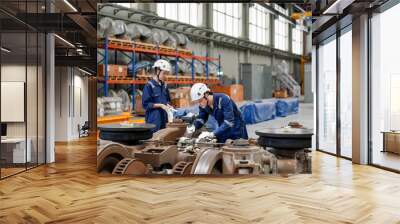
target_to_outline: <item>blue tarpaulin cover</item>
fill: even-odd
[[[253,124],[265,121],[274,119],[276,115],[275,100],[271,99],[269,100],[250,102],[246,103],[240,107],[240,111],[241,111],[246,124]]]
[[[289,115],[297,113],[299,109],[299,102],[298,98],[289,98],[285,99],[281,99],[277,100],[276,105],[276,115],[280,117],[285,117]]]

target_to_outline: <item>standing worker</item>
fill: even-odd
[[[241,138],[244,139],[248,139],[248,136],[246,127],[240,111],[239,111],[237,106],[230,98],[230,97],[222,93],[212,93],[210,89],[206,85],[202,83],[197,83],[192,86],[190,94],[191,94],[191,101],[199,103],[199,115],[194,124],[196,130],[200,128],[207,122],[209,115],[212,115],[216,120],[218,124],[218,128],[211,132],[204,132],[200,134],[199,138],[212,138],[216,137],[219,143],[224,143],[228,139],[232,139],[232,140]]]
[[[148,123],[154,124],[157,126],[151,131],[155,132],[166,127],[166,123],[168,122],[168,116],[166,111],[168,111],[173,107],[169,105],[171,100],[169,90],[165,82],[166,76],[170,74],[171,66],[169,62],[163,59],[159,59],[154,63],[153,67],[152,67],[154,71],[153,75],[153,79],[148,82],[144,87],[142,98],[142,104],[145,111],[145,122]]]

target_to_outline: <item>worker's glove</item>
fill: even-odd
[[[169,111],[169,107],[167,105],[161,104],[160,105],[161,109],[162,109],[167,112]]]
[[[215,136],[213,132],[203,132],[199,135],[198,139],[211,139],[215,138]]]
[[[174,107],[169,104],[167,104],[167,107],[174,113],[178,111],[174,108]]]
[[[193,125],[189,125],[188,127],[187,125],[186,133],[190,135],[194,133],[195,131],[195,126]]]

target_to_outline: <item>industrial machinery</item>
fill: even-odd
[[[132,158],[135,152],[137,152],[145,148],[144,144],[139,141],[141,140],[150,139],[152,136],[151,129],[156,126],[149,124],[112,124],[98,127],[100,131],[100,139],[98,147],[97,158],[97,171],[100,173],[112,173],[117,165],[120,161],[126,158]]]
[[[132,174],[139,173],[135,171],[128,166],[143,167],[138,165],[139,162],[145,163],[147,168],[149,164],[152,170],[159,171],[166,168],[172,169],[176,162],[176,158],[181,158],[186,157],[178,153],[177,148],[178,139],[185,134],[187,124],[180,120],[175,120],[174,122],[168,123],[166,128],[152,134],[151,130],[155,126],[150,124],[115,124],[99,126],[100,134],[99,148],[97,158],[97,172],[104,173]],[[135,161],[127,162],[126,158],[135,158]],[[119,172],[114,172],[116,167],[118,167]],[[142,175],[147,172],[138,172]]]
[[[98,155],[98,173],[110,173],[120,175],[143,175],[147,174],[154,175],[166,174],[175,175],[211,175],[215,174],[232,175],[282,175],[302,173],[311,173],[311,157],[308,150],[311,146],[311,140],[312,132],[295,122],[290,123],[288,127],[277,129],[266,129],[255,132],[259,136],[259,140],[228,140],[224,143],[217,143],[215,139],[196,139],[197,133],[188,132],[190,124],[179,120],[167,124],[167,128],[161,130],[149,136],[152,125],[109,125],[100,127],[100,138],[102,138]]]
[[[266,129],[255,132],[259,137],[258,144],[266,149],[276,157],[277,167],[277,173],[282,174],[312,173],[310,150],[312,142],[312,130],[304,128],[297,124],[292,123],[291,125],[284,128],[272,129]]]

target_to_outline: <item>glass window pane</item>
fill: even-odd
[[[318,112],[319,118],[318,127],[318,137],[319,149],[332,153],[336,153],[336,40],[332,40],[332,41],[320,46],[318,50],[318,63],[319,61],[318,69]]]
[[[226,18],[220,13],[218,13],[217,16],[218,20],[216,21],[218,21],[218,25],[217,30],[218,32],[225,33],[225,28],[224,30],[225,24],[224,18]]]
[[[218,21],[217,23],[218,19],[217,12],[215,11],[213,11],[213,28],[216,32],[218,29]]]
[[[27,70],[27,44],[26,46],[27,36],[25,31],[17,33],[2,33],[1,38],[1,47],[7,49],[7,51],[1,51],[2,56],[1,67],[1,108],[1,122],[6,131],[1,135],[10,143],[5,143],[5,140],[2,140],[1,149],[1,157],[2,177],[8,176],[25,170],[25,164],[31,162],[32,157],[31,150],[31,141],[27,141],[25,111],[26,107],[25,102],[26,80]],[[12,100],[8,97],[12,95]],[[15,109],[10,110],[11,107]]]
[[[341,123],[341,155],[351,158],[352,156],[352,35],[351,31],[344,33],[340,38],[340,70],[341,68],[340,77],[340,109],[341,113],[340,117]]]
[[[165,17],[165,3],[158,3],[157,6],[157,12],[158,16]]]
[[[371,62],[372,67],[371,80],[371,119],[372,123],[371,127],[372,139],[372,163],[400,171],[400,155],[395,153],[400,153],[399,145],[400,137],[397,133],[388,133],[384,135],[382,132],[400,131],[399,97],[400,93],[399,83],[400,77],[400,69],[398,57],[398,53],[400,50],[398,31],[393,27],[398,27],[398,21],[400,21],[400,4],[397,4],[388,10],[373,16],[371,20],[372,47]]]
[[[226,29],[226,34],[231,35],[233,34],[233,19],[230,17],[226,17],[226,25],[227,31]]]
[[[218,32],[222,33],[236,37],[240,36],[241,15],[240,15],[239,11],[241,4],[223,3],[219,3],[221,4],[214,3],[214,15],[216,15],[213,20],[217,19],[219,21],[215,24],[214,22],[214,30]],[[224,12],[219,12],[220,10]]]
[[[226,3],[225,6],[226,4],[226,14],[231,15],[235,14],[234,13],[233,9],[233,5],[237,5],[235,4]]]
[[[44,164],[46,155],[45,146],[45,98],[45,64],[46,56],[45,47],[46,39],[44,34],[40,33],[39,35],[38,50],[38,55],[39,59],[38,66],[38,77],[37,81],[38,83],[38,114],[38,155],[37,160],[38,164]]]
[[[38,106],[37,98],[38,90],[37,86],[38,76],[38,40],[38,33],[34,32],[27,33],[28,53],[26,85],[27,97],[26,101],[27,105],[26,109],[27,117],[27,128],[28,150],[31,150],[30,156],[30,160],[27,164],[28,168],[33,167],[37,165],[37,161],[38,153],[37,155],[38,143],[37,134],[38,130],[37,119],[37,104]]]

